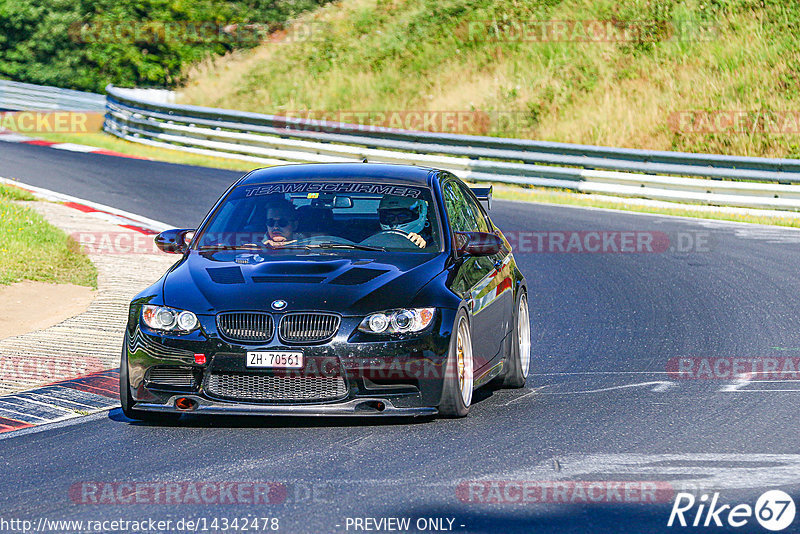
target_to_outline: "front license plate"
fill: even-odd
[[[303,352],[285,352],[263,351],[257,352],[247,352],[246,357],[246,366],[250,368],[303,368]]]

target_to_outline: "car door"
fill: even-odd
[[[509,326],[513,318],[514,309],[513,284],[513,259],[510,248],[504,245],[496,255],[483,257],[492,273],[486,278],[486,285],[483,289],[481,297],[490,301],[491,320],[499,341],[496,356],[501,358],[502,342],[508,332]],[[474,214],[480,231],[494,233],[506,243],[505,239],[502,234],[494,225],[471,190],[463,182],[457,182],[462,189],[466,201]]]
[[[470,308],[473,344],[476,371],[488,366],[500,355],[507,322],[504,299],[506,295],[502,290],[502,251],[496,256],[471,256],[459,258],[455,265],[452,289],[466,300]],[[493,231],[474,197],[456,180],[449,180],[443,186],[442,191],[450,227],[453,232]]]

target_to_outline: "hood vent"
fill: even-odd
[[[325,280],[325,276],[291,276],[287,275],[283,276],[258,275],[252,277],[254,283],[320,283]]]
[[[238,267],[225,267],[223,268],[208,268],[206,269],[212,281],[219,284],[243,284],[245,281],[240,268]]]
[[[389,271],[384,270],[364,268],[352,268],[329,282],[330,284],[347,285],[359,285],[370,281],[387,272]]]
[[[325,262],[307,262],[285,261],[268,261],[259,265],[258,272],[264,275],[302,276],[327,275],[339,268],[342,263],[338,261],[334,262],[329,261]]]

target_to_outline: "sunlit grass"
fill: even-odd
[[[0,201],[6,200],[19,201],[29,201],[34,200],[34,196],[28,191],[16,187],[0,184]]]
[[[24,280],[42,281],[56,283],[69,283],[97,288],[97,270],[86,255],[81,253],[76,242],[61,230],[51,225],[39,214],[17,201],[32,200],[32,195],[17,188],[0,185],[0,286]]]

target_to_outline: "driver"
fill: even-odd
[[[272,203],[267,207],[266,220],[267,231],[263,241],[266,245],[276,248],[293,243],[302,236],[296,234],[298,223],[298,219],[294,205],[285,199],[281,199]]]
[[[426,247],[427,240],[420,234],[427,233],[427,204],[424,200],[392,195],[385,195],[381,200],[378,209],[379,220],[382,231],[398,231],[404,234],[413,243],[420,248]]]

